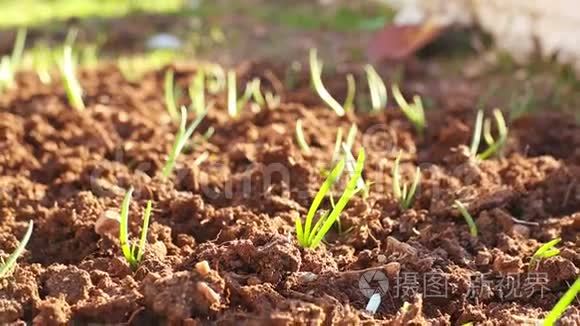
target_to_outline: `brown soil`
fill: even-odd
[[[293,89],[282,89],[285,78],[280,69],[263,64],[247,64],[239,67],[240,82],[256,76],[282,96],[281,107],[253,112],[248,108],[237,120],[227,117],[223,95],[215,98],[216,102],[168,181],[159,176],[177,128],[168,118],[163,103],[163,71],[150,74],[138,83],[128,83],[113,66],[84,72],[81,79],[88,109],[80,114],[69,107],[60,84],[42,85],[33,74],[21,74],[17,88],[0,97],[0,247],[6,254],[13,251],[31,219],[35,224],[33,236],[13,275],[0,282],[0,324],[30,322],[40,325],[103,323],[145,325],[163,323],[191,325],[212,323],[261,325],[320,324],[372,324],[459,325],[467,322],[509,325],[530,323],[546,314],[578,275],[580,264],[580,129],[569,116],[544,112],[512,122],[505,157],[477,163],[466,154],[478,95],[462,81],[425,83],[418,79],[407,81],[404,90],[418,90],[436,100],[437,106],[428,111],[428,132],[420,138],[396,107],[379,114],[350,114],[340,119],[311,92],[306,75],[301,77]],[[363,176],[372,183],[369,198],[354,197],[341,217],[342,234],[333,229],[319,248],[307,251],[296,244],[293,219],[304,215],[323,178],[322,169],[328,168],[338,126],[346,132],[354,121],[360,129],[354,152],[363,145],[368,155]],[[145,259],[134,272],[122,257],[114,233],[98,235],[94,224],[101,217],[117,210],[128,186],[136,188],[130,211],[131,233],[137,236],[145,201],[152,199],[154,207]],[[390,171],[399,148],[403,151],[403,173],[408,177],[417,165],[422,167],[423,181],[413,208],[402,212],[392,195]],[[368,299],[359,288],[360,279],[369,272],[383,272],[390,284],[375,315],[364,312]],[[530,269],[529,260],[539,244],[561,236],[562,255],[540,262],[535,271]],[[451,207],[456,198],[467,204],[478,225],[479,237],[471,237],[464,219]],[[296,119],[301,118],[313,154],[304,156],[293,139]],[[421,295],[434,274],[446,283],[445,296]],[[579,325],[580,307],[576,301],[561,320],[562,325]],[[177,78],[184,87],[195,73],[195,67],[177,66]],[[393,286],[397,280],[411,281],[411,290],[401,292]],[[199,136],[212,125],[216,134],[206,142]],[[491,281],[473,293],[479,274]],[[344,93],[341,76],[331,88],[334,94]],[[211,156],[198,167],[193,161],[206,150]],[[538,273],[547,278],[535,286],[528,280]]]

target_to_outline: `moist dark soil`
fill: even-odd
[[[467,150],[479,95],[463,80],[423,83],[420,71],[401,85],[408,97],[416,91],[429,96],[435,104],[427,111],[428,127],[424,135],[418,135],[396,106],[377,113],[364,113],[364,104],[341,118],[322,103],[310,87],[307,75],[294,76],[294,87],[285,88],[285,70],[273,65],[252,63],[238,66],[239,85],[257,76],[264,86],[282,97],[277,108],[246,107],[237,119],[226,114],[224,93],[208,97],[214,104],[182,155],[172,176],[163,180],[161,172],[178,126],[168,118],[163,99],[163,71],[151,72],[138,82],[128,82],[114,66],[81,72],[87,110],[78,113],[69,106],[60,82],[45,86],[31,73],[21,73],[15,88],[0,96],[0,248],[6,255],[15,249],[30,220],[34,221],[34,233],[13,274],[0,282],[0,323],[46,325],[95,323],[144,325],[169,324],[328,325],[332,324],[455,325],[466,323],[493,325],[533,324],[544,316],[580,274],[580,128],[569,115],[543,111],[510,122],[509,139],[501,157],[479,162],[470,157]],[[295,239],[294,220],[305,215],[330,163],[338,128],[346,132],[353,122],[359,127],[353,153],[364,147],[367,155],[363,176],[370,185],[369,197],[355,196],[340,217],[340,229],[334,226],[318,249],[302,249]],[[127,188],[136,187],[130,210],[130,232],[137,238],[146,201],[154,201],[146,255],[134,271],[121,255],[115,227],[107,217],[116,215]],[[409,181],[416,166],[421,166],[423,179],[411,209],[402,210],[392,194],[391,169],[400,150],[404,178]],[[540,244],[561,236],[561,254],[530,266],[530,258]],[[478,226],[478,237],[471,236],[466,222],[452,205],[456,199],[466,203]],[[382,302],[374,315],[366,311],[365,282],[381,292]],[[195,74],[196,66],[171,66],[183,91]],[[312,153],[305,155],[295,141],[295,122],[300,118]],[[576,300],[561,319],[561,325],[579,325],[580,307]],[[344,97],[343,75],[329,80],[328,87],[341,101]],[[211,126],[216,132],[208,139],[201,137]],[[194,161],[207,151],[208,159],[199,165]]]

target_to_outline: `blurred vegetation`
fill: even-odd
[[[0,0],[0,27],[19,26],[37,26],[57,20],[65,20],[72,17],[118,17],[126,15],[133,12],[143,11],[165,13],[177,12],[183,7],[183,0],[101,0],[97,1],[81,0]]]

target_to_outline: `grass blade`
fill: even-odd
[[[470,232],[471,236],[476,237],[478,236],[478,231],[477,226],[473,218],[469,213],[465,206],[460,201],[456,200],[455,201],[455,205],[465,219],[469,227]]]
[[[371,100],[372,108],[375,112],[385,108],[387,104],[387,92],[386,87],[381,77],[376,71],[372,65],[368,64],[364,68],[366,73]]]
[[[237,92],[236,79],[236,75],[235,71],[231,70],[227,72],[227,105],[228,113],[230,117],[235,118],[238,114]]]
[[[143,217],[143,224],[139,243],[136,256],[136,262],[140,262],[144,253],[145,249],[150,218],[152,207],[152,202],[153,201],[149,200],[147,202],[145,211]]]
[[[298,143],[299,146],[304,153],[308,155],[312,152],[308,144],[305,139],[302,126],[302,120],[298,119],[296,123],[296,128],[295,126],[296,132],[296,139]]]
[[[483,112],[482,110],[478,110],[474,126],[474,130],[471,143],[470,146],[470,153],[474,158],[477,154],[477,150],[478,151],[481,139],[482,132],[483,118]]]
[[[31,220],[25,233],[23,237],[18,245],[14,251],[8,258],[4,264],[0,268],[0,279],[5,277],[9,275],[13,271],[16,264],[17,260],[24,250],[26,246],[30,239],[33,229],[33,221]]]
[[[344,192],[336,204],[336,205],[322,226],[317,232],[316,235],[310,244],[310,248],[315,248],[326,234],[339,217],[349,201],[357,193],[357,184],[361,176],[364,167],[365,157],[364,149],[360,149],[355,169],[355,170],[348,183]],[[340,161],[344,163],[344,160]]]
[[[551,326],[555,325],[556,321],[561,317],[568,307],[576,297],[580,291],[580,278],[579,276],[572,285],[560,299],[552,309],[547,315],[544,321],[543,326]]]
[[[345,112],[344,108],[336,101],[324,86],[321,78],[322,72],[322,66],[319,61],[317,57],[317,49],[311,49],[309,54],[309,58],[311,75],[311,79],[313,83],[315,89],[322,100],[330,107],[335,111],[338,116],[344,116]]]
[[[356,92],[356,82],[354,77],[351,73],[346,76],[347,84],[347,93],[343,107],[346,112],[350,111],[353,109]]]
[[[195,130],[203,120],[207,112],[205,112],[198,116],[190,125],[186,130],[187,111],[185,107],[181,107],[181,116],[179,128],[177,134],[175,138],[174,144],[170,153],[167,161],[162,171],[163,178],[167,178],[170,174],[174,167],[177,159],[187,142],[190,138]]]
[[[61,71],[63,75],[65,89],[69,103],[71,104],[73,108],[79,111],[83,111],[85,107],[82,97],[83,92],[80,84],[76,76],[76,71],[75,66],[76,64],[74,60],[71,46],[65,46],[63,51],[63,56],[61,64]]]
[[[190,85],[189,90],[189,94],[193,110],[198,115],[202,114],[206,110],[205,101],[205,73],[201,67],[193,79]]]
[[[166,108],[170,116],[173,121],[177,121],[179,118],[175,97],[174,78],[174,74],[173,70],[167,70],[165,74],[164,81],[164,88],[165,100]]]
[[[25,46],[27,34],[27,28],[19,28],[17,32],[13,49],[10,60],[14,72],[19,65],[20,65]]]
[[[308,239],[310,236],[312,224],[313,219],[322,201],[333,185],[338,177],[344,169],[345,165],[345,160],[341,159],[329,174],[316,195],[310,207],[306,217],[304,228],[304,238]]]
[[[508,132],[507,126],[505,120],[501,111],[496,108],[493,113],[497,125],[499,136],[498,140],[496,141],[490,146],[482,153],[477,156],[479,159],[484,160],[496,154],[500,153],[502,148],[505,144],[507,140]]]
[[[134,189],[133,187],[130,187],[125,196],[122,202],[120,214],[120,218],[119,239],[122,252],[124,256],[130,264],[132,261],[132,255],[128,235],[128,219],[130,203]]]
[[[426,126],[424,110],[420,97],[416,95],[413,98],[415,103],[410,104],[406,101],[401,92],[398,85],[393,85],[392,88],[393,96],[395,100],[407,118],[413,125],[419,134],[422,134]]]

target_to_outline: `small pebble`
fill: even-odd
[[[195,268],[195,269],[201,276],[205,276],[209,273],[211,269],[207,261],[203,260],[205,261],[203,261],[196,263]]]

